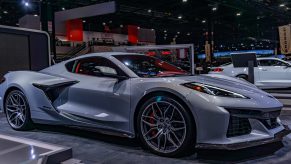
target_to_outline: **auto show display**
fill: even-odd
[[[68,60],[45,69],[38,72],[20,71],[11,72],[2,77],[0,88],[0,109],[4,109],[9,125],[16,130],[25,130],[32,129],[34,123],[55,124],[84,128],[109,134],[133,138],[138,137],[143,145],[158,155],[171,157],[185,155],[195,148],[238,149],[279,141],[289,132],[280,122],[279,115],[283,105],[271,95],[244,81],[222,75],[194,76],[179,68],[158,59],[140,54],[111,52],[112,53],[102,53],[90,54]]]

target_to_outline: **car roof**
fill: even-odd
[[[90,57],[98,56],[107,57],[119,55],[144,55],[142,54],[135,53],[119,52],[104,52],[100,53],[93,53],[80,56],[75,59],[79,58]]]
[[[261,58],[257,58],[257,60],[266,60],[270,59],[275,60],[281,60],[279,58],[271,57],[263,57]]]

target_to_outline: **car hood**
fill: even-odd
[[[254,94],[263,94],[268,96],[272,96],[271,95],[259,89],[254,85],[246,81],[240,79],[229,77],[224,75],[216,74],[208,74],[208,75],[188,76],[174,77],[173,76],[171,81],[175,83],[180,84],[194,82],[205,84],[221,88],[248,96],[248,97]]]

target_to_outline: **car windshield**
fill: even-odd
[[[166,77],[181,76],[190,75],[189,73],[179,68],[159,59],[152,57],[141,55],[115,55],[114,57],[120,61],[135,73],[140,77],[146,77],[144,78],[151,77]]]

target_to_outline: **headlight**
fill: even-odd
[[[194,90],[197,91],[211,95],[216,96],[225,97],[236,98],[240,98],[247,99],[249,98],[245,96],[237,93],[220,88],[204,84],[193,82],[195,83],[191,83],[181,84],[186,87]]]

